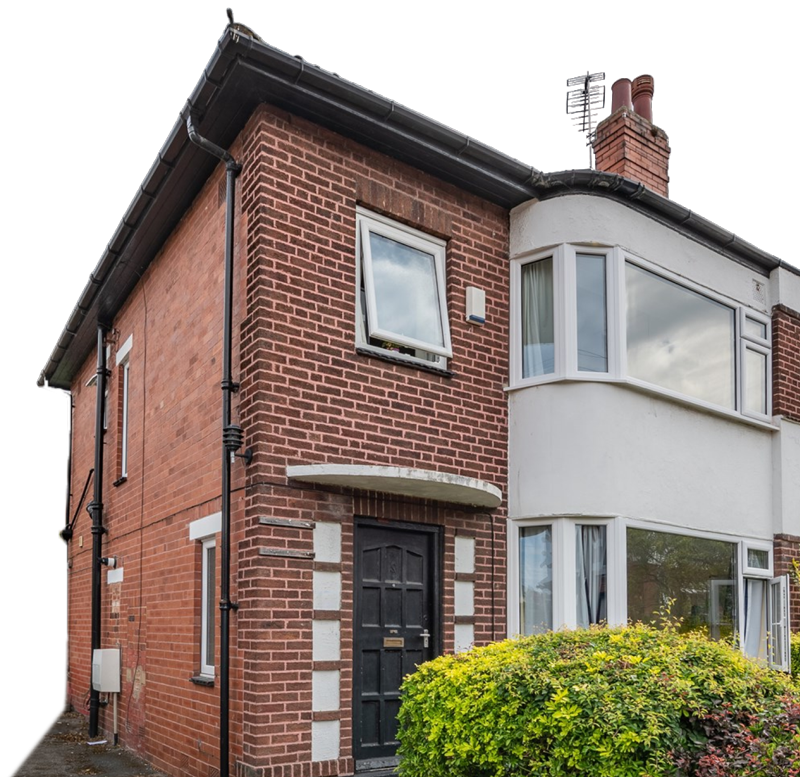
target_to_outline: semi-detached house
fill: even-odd
[[[40,378],[72,394],[69,549],[69,703],[90,714],[90,728],[139,752],[172,775],[322,776],[391,769],[395,762],[395,717],[400,679],[422,660],[519,633],[649,618],[669,600],[684,624],[722,638],[737,634],[745,651],[785,669],[791,563],[800,551],[800,273],[667,198],[668,139],[652,122],[650,78],[616,82],[612,115],[597,129],[597,169],[545,174],[268,44],[246,28],[231,24],[98,263]],[[798,592],[792,591],[792,626],[800,623]]]

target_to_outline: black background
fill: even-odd
[[[36,380],[88,278],[205,66],[226,23],[224,9],[7,9],[7,298],[6,367],[7,461],[6,588],[7,770],[11,769],[59,708],[62,696],[65,619],[65,549],[55,538],[63,519],[65,400],[36,388]],[[606,71],[607,82],[650,72],[655,78],[654,120],[671,137],[671,198],[762,248],[794,263],[796,120],[791,107],[797,98],[794,32],[798,18],[796,11],[737,9],[474,9],[254,8],[236,8],[236,20],[252,26],[267,42],[404,104],[544,171],[586,167],[585,142],[564,114],[565,79],[590,71]]]

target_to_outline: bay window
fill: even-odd
[[[769,542],[728,537],[622,518],[602,519],[559,517],[544,521],[511,521],[510,540],[516,550],[509,567],[510,633],[535,634],[558,628],[586,628],[592,625],[619,625],[628,622],[659,623],[665,616],[676,622],[680,631],[699,631],[714,639],[737,641],[744,653],[780,669],[789,669],[787,577],[772,578],[772,550]]]
[[[725,412],[765,421],[771,416],[770,317],[708,291],[615,247],[562,245],[512,262],[512,371],[512,387],[562,380],[601,380],[625,383]]]

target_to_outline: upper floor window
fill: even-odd
[[[562,246],[514,262],[512,268],[515,314],[518,319],[512,337],[513,382],[517,385],[569,378],[625,381],[765,421],[770,415],[770,319],[765,315],[741,306],[669,274],[617,248]]]
[[[394,221],[359,208],[357,214],[358,285],[356,326],[358,346],[412,362],[421,362],[429,365],[446,367],[446,358],[452,356],[446,301],[445,266],[445,242]]]
[[[130,391],[130,354],[132,346],[132,334],[118,350],[116,356],[117,367],[120,371],[119,386],[120,417],[118,452],[119,452],[119,483],[128,477],[129,445],[129,413]]]

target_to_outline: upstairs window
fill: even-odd
[[[512,263],[512,314],[517,324],[512,329],[512,383],[518,386],[565,379],[606,380],[630,383],[704,405],[768,422],[771,414],[770,319],[766,315],[737,304],[660,270],[618,248],[562,245]]]
[[[357,342],[359,347],[412,362],[420,362],[445,368],[446,358],[452,355],[446,300],[445,265],[445,242],[406,226],[358,208],[357,213],[358,293],[357,300]]]

